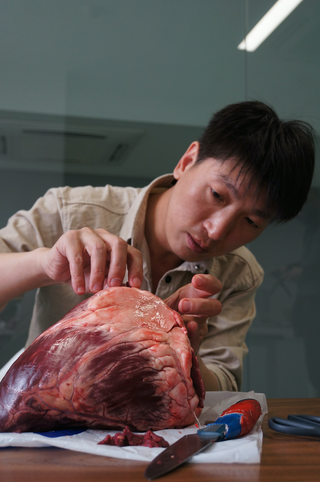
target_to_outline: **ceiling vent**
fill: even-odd
[[[69,122],[65,123],[53,122],[40,122],[26,119],[22,120],[0,119],[0,167],[6,167],[59,171],[63,168],[64,172],[73,172],[108,173],[112,165],[122,163],[131,150],[144,133],[141,129],[130,128],[114,128],[102,125],[85,125],[85,118],[81,122]]]

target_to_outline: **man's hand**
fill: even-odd
[[[51,281],[69,283],[77,294],[95,293],[107,286],[121,286],[127,267],[128,271],[128,281],[130,286],[140,288],[143,278],[142,257],[141,252],[130,246],[122,239],[102,229],[93,230],[89,228],[83,228],[79,230],[71,230],[62,235],[54,246],[50,249],[42,250],[42,267],[45,274]]]
[[[219,292],[222,288],[222,283],[211,275],[194,275],[191,282],[178,290],[165,301],[170,307],[180,313],[186,325],[191,345],[195,352],[197,353],[200,345],[208,331],[206,321],[208,317],[215,316],[221,312],[222,307],[219,301],[210,297]]]

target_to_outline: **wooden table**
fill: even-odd
[[[284,435],[272,431],[267,424],[267,416],[263,423],[264,436],[261,465],[235,464],[186,464],[170,474],[157,480],[165,482],[189,482],[194,481],[207,482],[241,482],[261,481],[284,482],[291,481],[302,482],[320,481],[320,439]],[[128,461],[86,454],[49,447],[36,449],[16,448],[6,448],[0,449],[0,482],[85,482],[105,482],[110,481],[129,482],[145,481],[143,474],[147,464],[143,462]],[[320,399],[268,399],[269,412],[268,417],[277,416],[285,418],[290,413],[300,413],[316,415],[320,415]]]

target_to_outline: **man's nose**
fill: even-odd
[[[205,221],[204,226],[207,231],[209,238],[215,241],[223,241],[231,230],[232,230],[235,224],[235,217],[230,213],[224,213],[220,212],[219,214],[215,213],[212,217]]]

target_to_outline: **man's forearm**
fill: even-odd
[[[217,378],[213,372],[206,366],[200,356],[198,354],[198,359],[200,372],[204,383],[205,389],[207,391],[219,391],[220,389],[219,383]]]
[[[48,248],[40,248],[30,252],[18,253],[0,253],[0,310],[4,308],[8,301],[28,291],[48,284],[52,284],[52,280],[49,279],[42,270],[40,258],[42,253]]]

